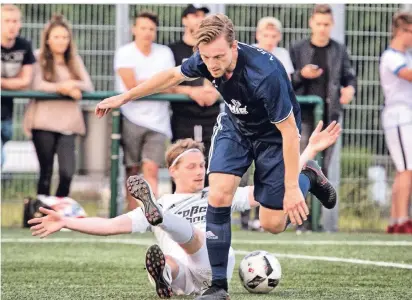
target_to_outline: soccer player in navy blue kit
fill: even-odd
[[[309,212],[304,199],[308,191],[315,195],[326,208],[333,208],[336,203],[336,192],[315,161],[309,161],[301,173],[299,169],[300,110],[284,67],[273,55],[262,50],[236,41],[232,22],[227,16],[220,14],[209,16],[203,20],[197,33],[197,51],[179,67],[158,74],[136,87],[123,94],[106,99],[98,104],[95,112],[98,117],[102,117],[112,109],[130,101],[171,88],[185,80],[191,80],[201,77],[209,79],[217,88],[225,100],[226,111],[218,116],[212,139],[208,170],[210,187],[206,219],[207,223],[206,234],[208,252],[212,270],[212,286],[196,300],[229,299],[226,275],[228,256],[231,240],[231,205],[234,193],[239,184],[241,177],[254,160],[256,167],[254,177],[254,197],[261,204],[260,217],[261,227],[272,233],[279,233],[284,231],[289,221],[293,224],[302,224]]]

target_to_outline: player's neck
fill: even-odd
[[[190,46],[194,46],[196,44],[196,40],[193,35],[190,31],[189,29],[185,29],[185,31],[182,39],[185,44]]]
[[[143,43],[138,40],[135,40],[135,44],[136,46],[140,51],[143,55],[148,56],[150,55],[151,51],[152,43]]]
[[[403,52],[407,51],[406,50],[406,47],[402,40],[400,39],[395,38],[391,41],[390,46],[391,48],[398,51]]]
[[[65,63],[64,54],[58,54],[52,53],[53,57],[53,59],[54,63],[60,65],[58,64],[63,64]]]
[[[1,46],[4,48],[9,49],[7,48],[12,48],[14,46],[16,39],[9,39],[6,37],[2,37],[1,42]]]
[[[272,52],[274,48],[275,50],[276,46],[271,49],[268,49],[268,47],[264,47],[263,45],[259,44],[257,46],[262,49],[268,52]]]
[[[327,46],[330,40],[330,38],[325,38],[327,39],[317,37],[313,35],[312,35],[311,39],[311,43],[316,46],[319,47],[323,47]]]

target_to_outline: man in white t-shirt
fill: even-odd
[[[164,164],[164,154],[167,140],[172,137],[170,123],[169,101],[147,101],[137,100],[126,104],[121,107],[122,119],[121,141],[124,152],[124,161],[127,177],[141,172],[157,194],[158,167]],[[175,65],[173,54],[167,46],[154,43],[159,18],[154,14],[144,11],[137,16],[133,27],[134,41],[119,48],[116,52],[114,60],[114,67],[116,74],[116,84],[118,92],[124,92],[134,87],[159,72],[169,69]],[[128,194],[128,207],[130,211],[136,208],[136,203]]]
[[[392,204],[390,224],[387,229],[387,233],[412,233],[412,222],[409,217],[409,203],[412,192],[412,55],[408,51],[412,46],[412,12],[402,12],[394,15],[392,24],[393,38],[388,49],[383,52],[380,63],[380,77],[385,99],[385,107],[382,113],[382,123],[385,135],[386,144],[388,148],[397,170],[392,191]]]
[[[128,178],[128,188],[135,200],[140,203],[141,207],[113,219],[95,218],[70,218],[64,217],[51,210],[40,208],[40,212],[47,216],[32,219],[28,223],[34,225],[31,229],[34,235],[43,238],[64,228],[92,235],[117,235],[115,234],[153,232],[159,245],[150,246],[146,253],[146,269],[159,297],[168,299],[172,294],[179,295],[199,294],[210,285],[212,277],[211,268],[205,238],[212,239],[216,236],[211,232],[206,232],[206,213],[208,205],[208,188],[204,189],[205,165],[204,148],[203,144],[188,138],[177,142],[171,145],[166,154],[166,160],[169,172],[176,184],[176,194],[163,195],[160,199],[156,200],[148,183],[141,176],[132,176]],[[300,157],[300,167],[336,141],[341,131],[340,125],[334,122],[321,132],[322,122],[320,122],[311,137],[307,147]],[[243,211],[259,205],[255,200],[253,194],[253,186],[239,187],[234,196],[231,211]],[[233,248],[229,253],[227,273],[228,279],[232,278],[235,262]]]
[[[272,53],[283,65],[290,79],[291,74],[295,71],[288,51],[284,48],[277,46],[282,39],[282,25],[280,21],[276,18],[272,17],[265,17],[260,19],[257,25],[256,32],[256,39],[258,43],[253,45],[255,46]]]

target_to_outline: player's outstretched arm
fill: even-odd
[[[53,210],[41,208],[39,210],[46,216],[39,218],[34,218],[28,221],[28,224],[35,225],[31,227],[32,235],[42,238],[59,231],[63,228],[65,228],[87,234],[94,235],[100,235],[104,236],[128,233],[132,233],[132,220],[126,215],[122,215],[112,219],[98,218],[71,218],[62,216]]]
[[[319,152],[323,151],[335,143],[339,137],[341,133],[341,125],[335,121],[331,122],[323,131],[322,129],[323,125],[323,121],[319,121],[318,125],[312,133],[307,146],[301,154],[299,164],[301,170],[305,164],[310,160],[314,159]]]
[[[167,89],[177,85],[184,81],[185,78],[181,72],[181,66],[170,69],[159,73],[135,87],[122,94],[118,95],[105,99],[96,105],[95,114],[100,118],[107,114],[112,109],[117,108],[126,103],[130,101],[154,94],[159,93]]]

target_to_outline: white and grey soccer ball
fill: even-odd
[[[281,278],[281,265],[275,256],[265,251],[257,250],[246,255],[242,260],[239,267],[239,273],[240,279],[243,285],[250,293],[265,294],[270,292],[278,285]]]

